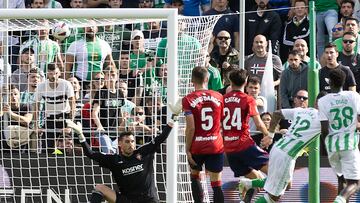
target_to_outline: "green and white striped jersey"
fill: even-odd
[[[296,158],[301,150],[305,148],[313,139],[320,135],[321,129],[319,114],[318,110],[313,108],[295,108],[291,109],[282,109],[281,111],[285,119],[291,120],[292,122],[291,126],[290,126],[286,135],[275,143],[276,147],[284,151],[291,157]]]
[[[338,93],[331,93],[321,98],[318,102],[320,115],[320,119],[323,121],[329,120],[329,133],[325,140],[325,144],[328,152],[334,152],[352,150],[357,148],[359,139],[357,133],[356,134],[357,117],[360,113],[360,97],[358,93],[351,91],[342,91]]]
[[[84,81],[90,81],[93,73],[102,71],[105,60],[108,55],[111,55],[111,48],[107,42],[97,37],[95,41],[86,41],[85,39],[81,39],[72,43],[68,49],[66,54],[71,55],[75,57],[74,69],[75,75],[79,78]]]

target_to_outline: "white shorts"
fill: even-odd
[[[332,152],[328,153],[329,162],[332,168],[338,177],[343,175],[345,179],[352,180],[360,180],[360,154],[359,149],[355,149],[355,150]]]
[[[271,194],[275,196],[279,196],[283,195],[289,182],[292,181],[295,164],[296,161],[285,152],[280,149],[276,147],[273,147],[270,152],[269,164],[268,169],[268,175],[265,183],[264,190]]]

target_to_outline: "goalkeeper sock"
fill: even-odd
[[[100,191],[94,190],[93,189],[90,201],[90,203],[101,203],[103,199],[103,195]]]
[[[201,203],[203,202],[203,198],[204,196],[202,187],[200,181],[200,177],[197,175],[191,175],[191,183],[192,193],[194,201],[194,203]]]
[[[256,187],[261,188],[263,188],[265,184],[266,180],[266,178],[262,179],[255,179],[251,180],[252,185],[251,183],[252,188],[258,188]]]
[[[214,181],[210,183],[212,184],[211,185],[214,193],[214,203],[224,203],[224,197],[223,192],[221,186],[221,181]]]
[[[334,203],[346,203],[346,199],[343,197],[339,195],[338,195],[334,201]]]

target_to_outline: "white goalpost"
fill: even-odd
[[[190,78],[192,68],[198,65],[203,65],[213,28],[220,16],[187,17],[179,16],[176,9],[0,9],[0,30],[3,34],[1,39],[4,50],[3,55],[3,67],[7,67],[7,64],[20,66],[22,51],[28,49],[27,45],[33,43],[32,39],[37,39],[36,33],[40,30],[50,28],[58,22],[65,22],[74,32],[89,26],[89,20],[94,19],[97,27],[103,27],[105,34],[111,38],[105,38],[112,48],[119,44],[127,44],[131,50],[134,30],[139,30],[151,37],[153,33],[152,22],[160,22],[165,24],[166,37],[160,36],[153,39],[145,40],[145,44],[154,49],[145,54],[144,63],[155,61],[154,75],[147,76],[145,72],[131,78],[124,78],[124,82],[128,85],[134,80],[135,84],[133,91],[135,92],[134,101],[137,107],[136,93],[138,89],[143,89],[144,93],[140,96],[143,100],[139,103],[140,109],[149,111],[144,122],[149,121],[142,129],[137,144],[141,145],[158,134],[161,129],[161,118],[170,118],[172,112],[165,110],[168,103],[176,103],[178,96],[182,97],[191,92],[192,88]],[[9,153],[0,148],[0,202],[71,202],[87,202],[93,188],[97,184],[105,184],[115,187],[114,182],[109,171],[97,166],[85,156],[72,154],[55,155],[38,151],[35,153],[19,147],[8,149]],[[169,137],[156,156],[155,166],[155,176],[160,202],[192,202],[189,172],[185,150],[184,117],[180,117],[179,123],[175,125]],[[19,45],[20,49],[17,65],[10,60],[15,56],[12,52],[10,41],[12,34],[19,32],[23,39],[27,39]],[[67,44],[63,41],[58,41],[63,62],[66,68],[66,51],[72,43]],[[113,59],[120,71],[122,62],[121,56],[124,50],[120,48]],[[8,68],[4,68],[3,73],[4,80],[3,85],[13,83]],[[129,53],[129,68],[133,65],[139,66],[143,59],[135,58]],[[110,26],[117,26],[124,29],[130,26],[129,31],[105,31]],[[40,56],[40,41],[33,40],[38,44],[29,46]],[[136,108],[133,108],[128,120],[132,122],[136,121]],[[94,128],[89,128],[88,131],[91,141],[96,137]],[[89,92],[94,91],[91,86],[95,79],[91,78]],[[40,57],[35,56],[35,64],[39,65]],[[49,19],[49,25],[44,25],[42,19]],[[34,138],[37,145],[41,145],[40,138]],[[78,35],[84,37],[87,33],[79,31]],[[3,123],[1,130],[9,129]],[[80,119],[84,119],[82,108]],[[1,142],[5,142],[4,138],[2,134]],[[55,129],[44,129],[45,132]],[[208,195],[204,198],[209,201]],[[163,43],[165,38],[168,43]]]

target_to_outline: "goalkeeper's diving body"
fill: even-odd
[[[87,142],[82,132],[82,126],[76,124],[70,120],[66,120],[68,127],[71,127],[78,136],[86,156],[98,162],[100,166],[107,168],[111,171],[120,192],[116,192],[110,188],[104,185],[97,185],[93,191],[90,201],[90,203],[100,203],[104,199],[112,203],[157,203],[158,201],[154,178],[154,169],[153,164],[155,151],[159,147],[161,143],[165,141],[170,133],[174,124],[173,120],[169,122],[160,135],[156,137],[150,142],[135,150],[135,138],[133,132],[121,132],[119,138],[120,154],[107,155],[97,152],[92,151]],[[181,106],[177,107],[176,106],[169,106],[174,113],[173,116],[179,114],[182,108]],[[177,105],[181,105],[178,102]],[[175,108],[177,112],[174,111]]]

